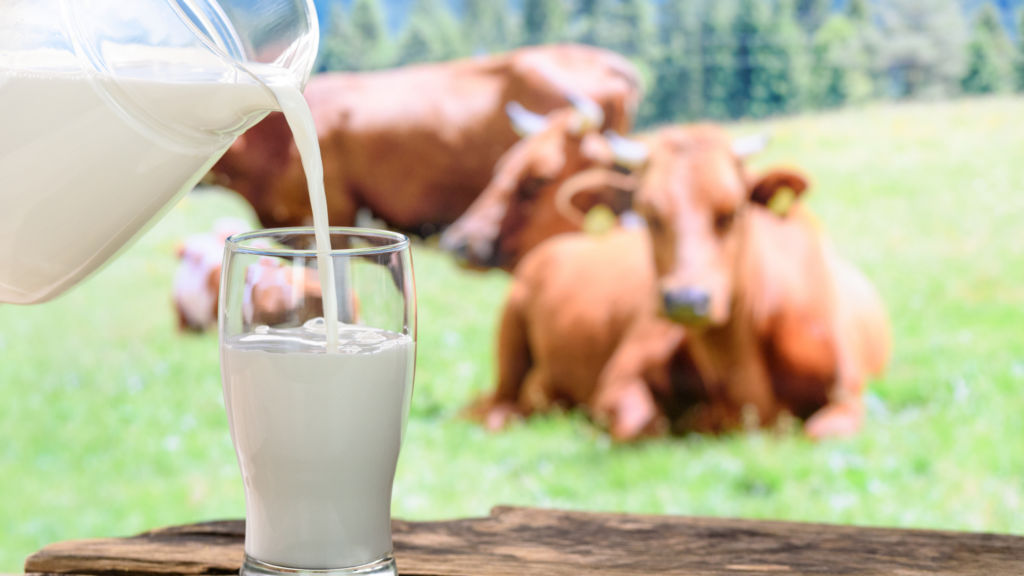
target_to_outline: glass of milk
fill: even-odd
[[[330,248],[317,245],[312,227],[255,231],[230,237],[226,244],[219,308],[222,379],[230,429],[245,486],[246,508],[245,559],[242,574],[292,574],[302,572],[372,575],[397,573],[392,553],[390,506],[393,481],[411,399],[415,361],[416,310],[414,278],[408,238],[396,233],[368,229],[330,228]],[[323,318],[324,309],[337,310],[337,317]],[[329,283],[322,272],[333,267]],[[332,329],[338,337],[327,338]]]

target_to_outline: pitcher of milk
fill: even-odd
[[[292,86],[301,91],[309,75],[318,43],[318,27],[312,0],[3,0],[0,4],[0,302],[26,304],[42,302],[56,297],[106,262],[185,192],[192,188],[239,134],[279,107],[271,87]]]

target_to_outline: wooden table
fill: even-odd
[[[1007,535],[865,528],[784,522],[660,516],[624,515],[497,507],[489,517],[435,522],[393,522],[395,551],[400,573],[407,576],[463,576],[584,575],[617,576],[663,574],[697,576],[753,575],[1024,576],[1024,538]],[[53,544],[27,558],[25,572],[106,576],[197,575],[237,574],[243,557],[244,521],[236,520],[163,528],[129,538],[72,541]]]

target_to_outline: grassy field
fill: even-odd
[[[775,140],[760,162],[798,163],[814,176],[816,188],[809,200],[841,251],[862,267],[879,286],[894,318],[896,350],[888,375],[868,389],[869,422],[856,439],[813,444],[794,433],[674,438],[621,447],[575,414],[540,417],[493,436],[458,418],[457,411],[492,382],[495,321],[508,281],[502,273],[482,275],[458,271],[446,257],[425,246],[415,251],[420,307],[420,352],[412,415],[394,493],[394,515],[418,520],[483,514],[499,503],[580,509],[765,518],[1024,533],[1024,288],[1024,101],[1009,98],[936,104],[888,105],[768,122]],[[186,234],[206,230],[218,215],[249,215],[241,201],[225,193],[193,193],[118,261],[66,296],[45,306],[0,309],[0,572],[18,572],[25,555],[55,540],[129,534],[162,525],[244,515],[242,486],[228,434],[221,394],[216,335],[179,335],[174,328],[169,292],[175,242]],[[735,126],[738,134],[756,127]]]

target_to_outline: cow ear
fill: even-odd
[[[782,169],[773,169],[757,177],[751,186],[750,197],[751,202],[765,206],[773,212],[780,216],[786,216],[794,204],[808,188],[808,181],[802,174],[794,170]]]

